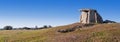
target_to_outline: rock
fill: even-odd
[[[103,23],[103,19],[102,18],[98,13],[96,10],[92,9],[82,9],[81,12],[80,23],[87,24],[89,24],[94,23],[92,24],[97,23]]]
[[[69,29],[58,30],[58,32],[64,33],[71,32],[76,30],[76,28],[67,28]]]
[[[106,20],[102,23],[117,23],[117,22],[109,20]]]

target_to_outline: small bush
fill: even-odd
[[[11,26],[6,26],[5,25],[4,30],[12,30],[14,28]]]
[[[28,30],[32,28],[27,27],[23,27],[23,29],[24,29]]]
[[[44,25],[43,28],[48,28],[48,26],[46,25]]]

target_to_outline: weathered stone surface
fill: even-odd
[[[82,9],[81,12],[80,23],[86,24],[95,23],[103,23],[103,19],[102,18],[98,13],[96,10],[92,9]]]

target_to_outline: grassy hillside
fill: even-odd
[[[76,30],[72,32],[64,33],[57,32],[58,30],[63,29],[69,28],[72,26],[69,25],[65,26],[61,26],[48,29],[36,30],[1,30],[0,33],[0,42],[120,42],[120,24],[98,24],[96,25],[95,25],[91,27],[87,27],[76,29]]]

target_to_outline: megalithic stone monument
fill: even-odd
[[[81,12],[80,23],[87,24],[102,23],[103,23],[103,19],[102,18],[98,13],[96,10],[92,9],[82,9],[80,10]]]

